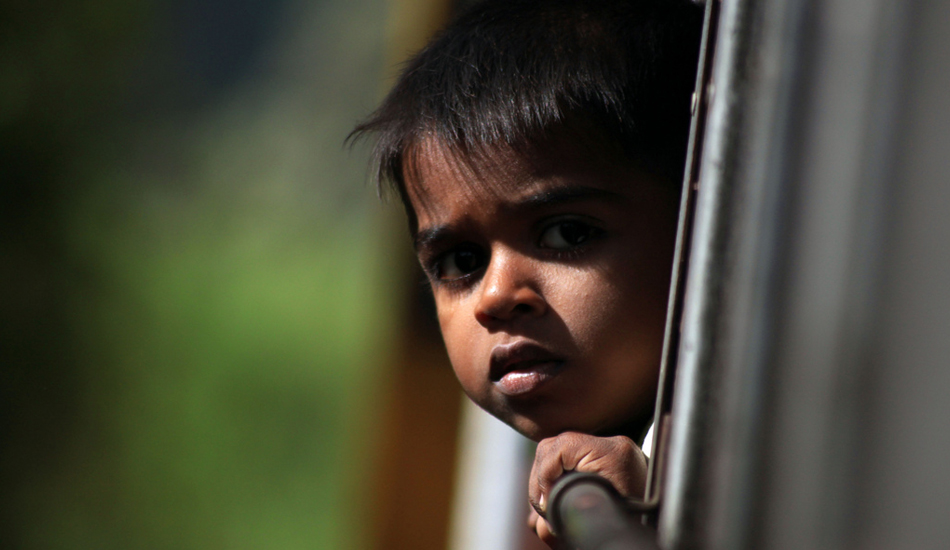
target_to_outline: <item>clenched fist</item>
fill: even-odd
[[[542,440],[538,445],[534,462],[529,479],[529,501],[533,509],[528,520],[529,525],[545,543],[554,548],[556,540],[543,516],[545,512],[550,490],[559,477],[566,472],[574,471],[598,474],[610,481],[620,494],[626,497],[643,497],[647,472],[647,460],[641,449],[629,438],[623,436],[599,437],[576,432],[565,432],[560,435]]]

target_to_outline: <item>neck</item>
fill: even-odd
[[[618,435],[627,437],[634,441],[638,445],[642,446],[643,440],[652,423],[653,419],[652,415],[642,418],[638,418],[603,431],[598,431],[595,435],[606,437],[618,436]]]

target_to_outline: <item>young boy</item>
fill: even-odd
[[[393,184],[405,206],[418,257],[431,282],[441,328],[452,365],[466,394],[476,403],[539,444],[529,486],[529,500],[534,510],[529,521],[545,542],[553,543],[544,514],[549,488],[564,471],[575,470],[603,474],[625,496],[643,496],[647,463],[638,445],[650,423],[654,405],[677,214],[701,24],[701,9],[686,0],[487,0],[459,18],[412,60],[379,109],[353,132],[355,136],[376,135],[375,161],[380,181]]]

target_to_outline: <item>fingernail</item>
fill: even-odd
[[[539,507],[542,512],[546,511],[545,501],[545,497],[543,493],[540,497],[539,502]]]

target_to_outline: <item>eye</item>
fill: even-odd
[[[568,220],[558,222],[549,226],[543,230],[539,240],[539,247],[559,250],[564,250],[578,247],[597,235],[600,230],[593,226],[578,220]]]
[[[464,246],[449,251],[440,256],[434,264],[434,273],[436,278],[443,281],[449,281],[459,279],[481,269],[485,264],[486,256],[481,250],[473,246]]]

